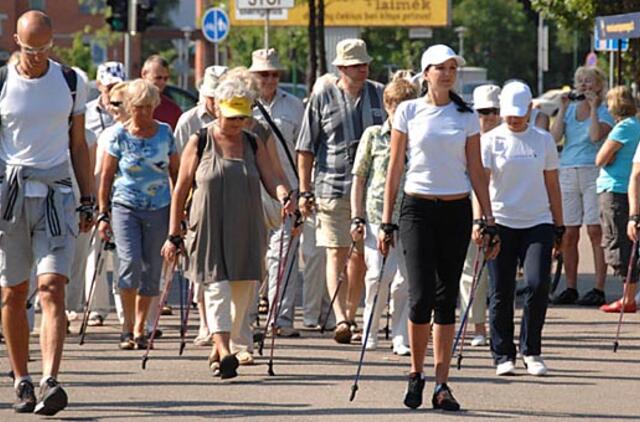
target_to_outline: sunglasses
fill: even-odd
[[[30,55],[37,55],[45,53],[49,51],[53,46],[53,39],[43,46],[39,47],[32,47],[24,43],[18,38],[17,43],[20,47],[23,53]]]
[[[264,72],[257,72],[260,77],[266,79],[270,77],[275,79],[280,77],[280,72],[276,71],[271,72],[267,71],[262,71]]]
[[[110,103],[109,104],[114,107],[120,107],[124,104],[123,103],[122,101],[110,101]]]
[[[483,109],[478,109],[477,111],[480,115],[487,116],[492,114],[497,115],[499,114],[499,109],[497,108],[487,108]]]
[[[235,116],[231,117],[226,117],[227,120],[236,121],[243,121],[248,118],[246,117],[248,116]]]

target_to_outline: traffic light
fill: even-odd
[[[111,14],[106,20],[110,27],[112,31],[119,32],[127,32],[128,26],[128,0],[107,0],[107,4],[111,9]]]
[[[135,29],[139,32],[144,32],[148,27],[152,26],[156,23],[156,19],[154,13],[154,9],[156,4],[156,0],[138,0],[137,4],[136,23],[137,28]]]

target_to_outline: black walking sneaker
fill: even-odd
[[[133,340],[135,347],[136,350],[146,350],[149,344],[149,339],[144,335],[140,335],[142,336],[135,337]],[[150,348],[153,349],[153,347]]]
[[[460,411],[460,405],[453,396],[447,384],[444,383],[436,385],[432,399],[432,404],[434,409],[441,409],[447,411]]]
[[[573,288],[567,288],[551,300],[554,305],[571,305],[575,304],[578,297],[578,291]]]
[[[578,305],[583,306],[600,306],[606,303],[605,295],[603,291],[595,288],[588,292],[574,303]]]
[[[34,413],[39,415],[52,416],[65,408],[68,403],[68,398],[66,393],[60,384],[54,378],[50,377],[46,381],[40,388],[40,400],[36,405]]]
[[[16,389],[16,394],[17,398],[13,406],[15,413],[33,413],[36,403],[36,399],[35,395],[34,386],[32,382],[28,380],[21,381]]]
[[[422,373],[410,373],[407,388],[405,392],[404,405],[412,409],[416,409],[422,405],[423,393],[425,382]]]

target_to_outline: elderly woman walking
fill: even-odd
[[[210,359],[210,370],[223,379],[237,377],[238,358],[231,353],[232,333],[238,334],[258,280],[262,279],[266,240],[260,189],[261,182],[270,194],[283,204],[285,214],[293,212],[293,202],[289,196],[289,185],[274,172],[265,144],[243,128],[251,113],[253,93],[240,79],[226,79],[216,89],[217,120],[207,127],[205,136],[193,135],[185,147],[171,210],[169,234],[162,251],[166,260],[173,261],[183,243],[180,225],[185,201],[195,181],[189,224],[189,229],[194,231],[193,241],[184,249],[190,258],[189,271],[191,280],[205,285],[205,302],[208,322],[213,333],[215,346]]]
[[[171,200],[170,180],[175,183],[179,165],[179,159],[170,125],[153,120],[153,112],[160,102],[159,90],[148,82],[139,79],[129,83],[125,98],[125,107],[131,118],[125,123],[120,124],[113,131],[104,155],[99,195],[99,231],[102,239],[110,239],[112,228],[118,253],[119,267],[118,285],[123,306],[124,318],[120,345],[122,349],[145,349],[148,343],[144,332],[146,318],[152,298],[158,295],[162,263],[160,253],[169,220],[169,204]],[[117,173],[118,177],[114,184],[114,177]]]

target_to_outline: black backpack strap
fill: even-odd
[[[205,147],[206,147],[207,139],[207,133],[208,127],[204,127],[199,129],[197,133],[198,137],[197,152],[198,161],[200,161],[203,155]]]
[[[69,88],[72,100],[72,107],[69,116],[69,124],[71,125],[72,122],[73,110],[75,108],[75,104],[77,91],[77,80],[78,76],[75,70],[65,65],[61,65],[62,71],[63,76],[68,87]]]

